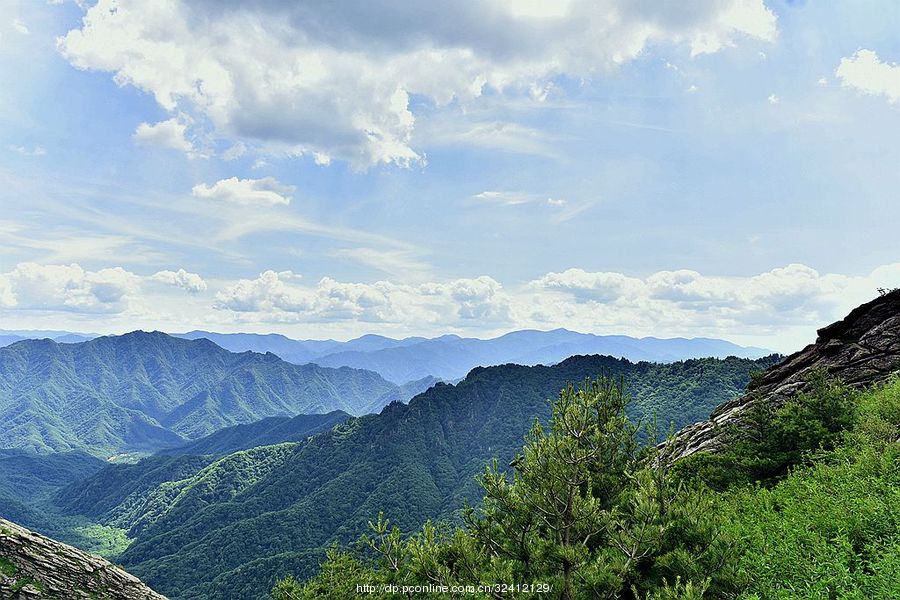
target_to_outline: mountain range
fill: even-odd
[[[692,358],[733,356],[755,358],[771,354],[769,350],[738,345],[724,340],[709,338],[664,338],[585,334],[562,329],[548,331],[528,330],[515,331],[492,339],[468,338],[450,334],[433,338],[413,337],[397,339],[371,334],[346,341],[292,339],[279,334],[219,333],[198,330],[170,335],[186,339],[207,339],[232,352],[273,353],[289,363],[300,364],[314,363],[321,366],[336,367],[345,366],[374,371],[395,384],[403,384],[429,377],[435,380],[454,381],[462,378],[474,367],[512,363],[526,365],[553,364],[573,355],[601,354],[624,358],[634,361],[668,362]],[[0,347],[27,339],[51,339],[59,343],[77,343],[96,338],[97,334],[56,331],[0,331]]]
[[[232,353],[205,339],[186,340],[159,333],[136,332],[120,336],[99,337],[86,342],[63,344],[48,339],[19,341],[0,350],[0,446],[42,453],[81,450],[104,458],[123,453],[150,452],[183,444],[228,426],[256,421],[266,417],[343,411],[355,415],[376,412],[392,401],[404,401],[435,382],[427,378],[402,387],[385,380],[376,373],[364,370],[291,364],[270,353]]]
[[[511,363],[525,365],[554,364],[570,356],[598,354],[624,358],[634,361],[668,362],[692,358],[733,356],[755,358],[771,354],[767,349],[740,346],[723,340],[708,338],[636,338],[619,335],[600,336],[557,329],[551,331],[521,330],[491,339],[466,338],[455,335],[445,335],[434,338],[411,337],[399,340],[376,335],[366,335],[346,342],[307,340],[295,340],[276,334],[263,335],[239,333],[226,334],[197,331],[174,335],[191,339],[206,338],[231,351],[245,351],[272,352],[287,361],[299,364],[311,362],[322,366],[337,367],[346,366],[374,371],[389,381],[400,384],[430,376],[452,382],[463,377],[473,368]]]
[[[287,573],[312,574],[329,543],[354,539],[381,510],[407,531],[419,527],[427,518],[455,519],[467,499],[474,501],[481,497],[474,477],[494,457],[504,465],[513,458],[534,419],[547,419],[551,400],[566,385],[603,373],[624,378],[635,400],[630,411],[634,418],[658,416],[660,423],[680,427],[705,417],[715,405],[738,394],[750,378],[750,372],[770,366],[776,357],[754,360],[736,358],[691,360],[667,364],[636,363],[611,357],[587,356],[570,358],[554,366],[502,366],[474,369],[457,385],[438,384],[404,404],[392,403],[379,414],[345,419],[330,430],[298,441],[285,422],[258,425],[240,426],[214,434],[192,447],[196,452],[216,452],[246,446],[250,439],[285,443],[251,448],[223,456],[200,456],[170,452],[127,465],[111,465],[60,492],[56,509],[68,517],[80,517],[124,532],[132,542],[115,560],[171,598],[260,598],[277,578]],[[232,440],[224,446],[214,439]]]
[[[352,415],[348,405],[371,408],[374,396],[360,392],[375,382],[381,401],[410,392],[370,371],[290,364],[271,354],[229,352],[206,339],[186,340],[159,333],[137,333],[69,345],[46,340],[24,340],[0,350],[0,401],[19,403],[0,416],[30,414],[34,431],[49,423],[78,438],[88,449],[95,440],[62,409],[71,402],[83,410],[120,406],[152,418],[151,411],[166,409],[159,397],[191,405],[185,398],[200,393],[212,401],[210,411],[186,411],[187,423],[206,423],[208,433],[189,428],[153,455],[129,464],[111,464],[79,446],[65,451],[21,445],[0,449],[0,515],[85,549],[98,550],[174,600],[266,597],[275,582],[288,574],[304,579],[318,572],[326,549],[336,544],[346,549],[381,512],[407,534],[433,519],[447,532],[460,522],[461,508],[482,498],[476,477],[493,460],[502,470],[517,463],[525,436],[535,420],[546,424],[558,390],[600,374],[623,381],[632,401],[626,410],[631,420],[655,422],[660,430],[682,429],[669,446],[684,461],[674,465],[682,484],[699,475],[720,486],[790,457],[789,465],[765,481],[748,479],[750,487],[723,491],[701,509],[722,517],[741,553],[731,560],[757,589],[794,589],[795,579],[808,586],[827,578],[827,589],[873,589],[872,597],[896,597],[896,544],[896,458],[898,389],[895,374],[900,366],[900,292],[890,292],[820,331],[816,343],[789,357],[691,359],[664,363],[636,362],[609,356],[574,356],[552,365],[475,367],[455,385],[423,379],[426,389],[405,403],[388,400],[378,414]],[[60,560],[76,552],[16,527],[26,553],[0,565],[0,585],[20,585],[24,569],[52,583]],[[289,408],[319,407],[310,414],[255,415],[295,392],[303,396]],[[802,575],[794,566],[822,563],[824,571]],[[850,553],[831,569],[831,546]],[[209,421],[208,416],[237,413],[234,424]],[[63,415],[51,423],[35,405]],[[784,453],[798,439],[807,452]],[[816,372],[836,378],[816,387]],[[841,440],[845,447],[823,446],[819,439]],[[96,417],[114,432],[122,424]],[[329,388],[351,390],[337,399]],[[875,390],[857,397],[851,389]],[[0,535],[10,539],[11,523]]]

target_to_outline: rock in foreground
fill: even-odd
[[[51,599],[166,600],[164,596],[155,592],[135,577],[105,560],[30,531],[6,520],[0,518],[0,599]]]
[[[884,381],[900,368],[900,290],[894,290],[856,308],[843,319],[819,330],[816,342],[768,369],[749,388],[745,395],[721,405],[711,413],[710,419],[687,427],[678,433],[674,442],[674,454],[679,459],[701,451],[716,451],[722,444],[722,435],[725,425],[740,423],[744,411],[754,403],[761,402],[775,408],[806,388],[808,378],[812,371],[822,369],[853,388],[865,388]]]

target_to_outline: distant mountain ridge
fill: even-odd
[[[207,339],[227,350],[238,353],[248,351],[264,354],[270,352],[290,363],[299,364],[313,363],[328,367],[347,367],[375,371],[390,382],[400,385],[430,377],[434,380],[455,381],[463,378],[473,367],[506,364],[554,364],[574,355],[607,355],[634,361],[670,362],[695,358],[736,356],[742,358],[758,358],[773,353],[763,348],[742,346],[717,338],[638,338],[622,335],[600,335],[580,333],[564,329],[547,330],[519,330],[491,339],[467,338],[452,334],[429,338],[417,336],[396,339],[370,333],[348,341],[293,339],[280,334],[218,333],[199,330],[169,334],[175,337],[192,340]],[[60,343],[76,343],[99,337],[95,334],[71,333],[63,331],[0,331],[0,347],[26,339],[52,339]]]
[[[61,344],[48,339],[19,341],[0,350],[0,448],[18,448],[42,453],[83,450],[100,457],[125,452],[150,452],[179,445],[228,426],[255,421],[265,417],[323,413],[339,410],[358,415],[377,410],[394,400],[405,400],[421,390],[414,384],[411,389],[400,388],[371,371],[291,364],[270,353],[232,353],[207,340],[186,340],[159,333],[135,332],[120,336],[99,337],[85,343]]]
[[[78,333],[66,331],[50,330],[0,330],[0,347],[8,346],[16,342],[31,339],[51,339],[59,343],[77,343],[100,337],[99,334],[89,333]]]
[[[345,342],[330,340],[294,340],[278,334],[226,334],[198,331],[174,335],[191,339],[206,338],[231,351],[271,351],[287,361],[300,364],[310,362],[323,366],[336,367],[346,366],[375,371],[387,380],[400,384],[430,376],[449,381],[461,379],[474,367],[507,364],[533,365],[557,363],[571,356],[599,354],[636,361],[667,362],[695,358],[736,356],[742,358],[758,358],[772,353],[768,350],[742,346],[723,340],[711,338],[637,338],[621,335],[599,335],[578,333],[563,329],[549,331],[521,330],[490,339],[466,338],[455,335],[446,335],[434,338],[411,337],[399,340],[376,335],[368,335]]]

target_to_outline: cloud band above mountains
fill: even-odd
[[[376,331],[397,335],[408,333],[433,334],[474,329],[481,333],[531,327],[543,329],[561,326],[587,332],[666,336],[718,336],[763,335],[782,328],[822,326],[854,305],[874,296],[878,287],[900,286],[900,263],[884,266],[865,276],[822,274],[807,266],[794,264],[749,277],[709,276],[687,270],[657,272],[642,278],[611,272],[591,272],[575,268],[549,274],[521,284],[505,285],[489,276],[414,284],[389,280],[371,283],[343,282],[327,277],[312,282],[291,271],[266,271],[251,279],[213,281],[182,269],[141,276],[119,267],[88,272],[75,264],[66,266],[23,263],[10,272],[0,274],[0,314],[23,310],[36,315],[68,315],[82,319],[94,315],[106,315],[94,328],[115,322],[115,315],[148,328],[222,327],[266,331],[292,326],[323,335],[344,330],[350,335]]]

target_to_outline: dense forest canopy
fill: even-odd
[[[407,536],[379,515],[356,549],[331,548],[318,576],[302,584],[290,576],[273,588],[275,600],[353,596],[359,584],[370,585],[375,597],[390,597],[383,590],[457,590],[455,597],[499,597],[488,588],[465,594],[466,586],[516,582],[530,585],[525,596],[573,598],[695,599],[704,598],[894,598],[900,596],[900,475],[900,378],[861,395],[817,372],[810,391],[774,411],[754,416],[755,427],[733,429],[725,454],[701,454],[674,465],[665,445],[639,448],[637,430],[624,411],[628,399],[616,382],[604,378],[562,390],[547,428],[535,423],[509,475],[495,463],[479,478],[485,494],[481,507],[468,509],[463,527],[427,523],[421,531]]]

